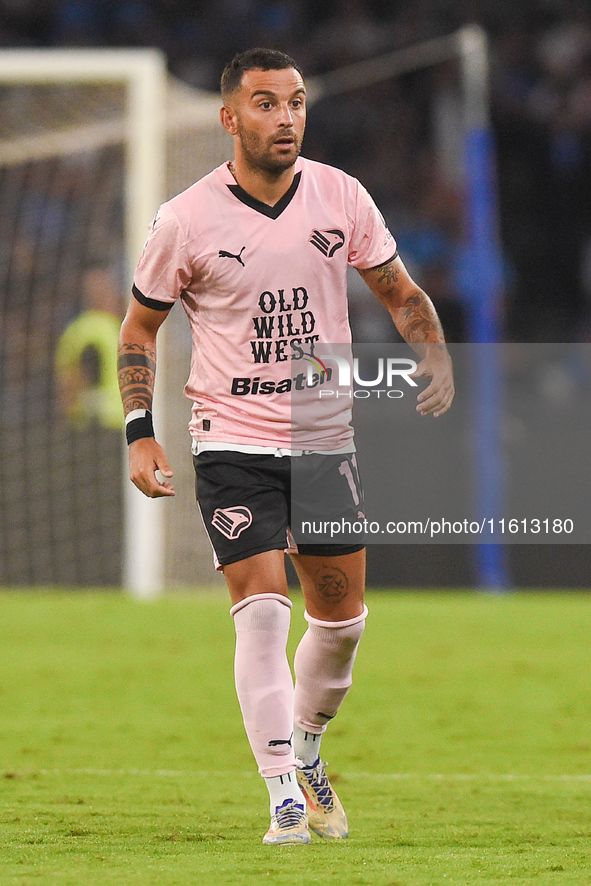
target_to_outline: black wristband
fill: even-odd
[[[144,415],[135,416],[126,422],[125,431],[128,446],[137,439],[155,437],[153,424],[152,413],[148,410],[143,410]]]

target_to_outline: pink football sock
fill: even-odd
[[[352,683],[352,671],[358,645],[364,629],[368,608],[364,606],[364,612],[355,618],[340,622],[331,622],[318,620],[305,613],[309,626],[297,649],[294,664],[296,679],[294,708],[294,721],[297,727],[296,736],[298,740],[305,733],[320,734],[324,732],[328,723],[336,714]],[[296,757],[300,756],[297,745],[295,746]]]
[[[260,594],[251,596],[233,606],[230,611],[234,618],[236,634],[235,671],[236,688],[247,735],[261,775],[265,777],[285,775],[295,768],[295,757],[292,744],[294,687],[286,653],[286,647],[290,623],[291,602],[286,597],[276,594]]]

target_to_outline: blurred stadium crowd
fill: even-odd
[[[585,0],[364,0],[72,0],[0,0],[0,47],[51,46],[160,46],[166,54],[172,74],[194,86],[216,90],[224,63],[237,51],[251,45],[268,45],[293,53],[309,76],[453,31],[469,21],[484,26],[491,40],[492,107],[496,141],[506,288],[505,338],[520,341],[587,341],[591,335],[591,8]],[[456,64],[450,64],[324,101],[311,110],[305,155],[335,164],[358,176],[375,196],[397,237],[403,258],[438,306],[450,341],[466,340],[462,295],[462,199]],[[389,335],[378,312],[357,311],[353,285],[353,319],[359,338],[379,339]]]

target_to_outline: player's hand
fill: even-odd
[[[175,491],[169,480],[174,474],[169,466],[163,449],[153,437],[138,439],[129,445],[129,455],[130,477],[137,488],[148,497],[153,498],[175,495]],[[165,479],[161,482],[156,475],[157,470]]]
[[[431,415],[435,418],[445,413],[451,406],[455,392],[452,362],[446,347],[440,344],[431,344],[426,346],[426,354],[410,377],[415,379],[423,377],[431,378],[431,382],[417,397],[417,411],[422,415]]]

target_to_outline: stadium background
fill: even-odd
[[[497,157],[505,297],[504,336],[508,341],[581,342],[589,341],[591,288],[591,14],[585,2],[445,2],[438,0],[411,2],[251,2],[247,0],[208,2],[56,2],[36,0],[18,2],[0,2],[0,47],[158,46],[165,52],[171,73],[197,89],[216,90],[222,66],[238,50],[256,44],[274,46],[295,55],[310,76],[453,31],[471,21],[484,26],[491,41],[491,101]],[[462,202],[452,128],[454,65],[446,64],[318,103],[310,113],[304,155],[342,167],[362,180],[378,202],[399,242],[404,261],[435,302],[450,341],[466,341],[466,318],[462,295]],[[59,442],[67,451],[72,475],[88,472],[88,452],[112,449],[104,477],[95,477],[95,493],[100,489],[101,509],[88,508],[88,492],[67,516],[77,531],[67,579],[78,584],[116,584],[120,569],[120,525],[112,518],[122,504],[115,483],[111,500],[103,493],[119,457],[115,435],[65,431]],[[420,545],[377,548],[371,552],[369,578],[371,585],[470,586],[474,580],[473,554],[468,546],[430,548],[428,558]],[[590,554],[586,546],[568,547],[512,547],[512,575],[515,585],[584,586],[587,582]],[[2,293],[0,307],[3,329],[0,363],[4,451],[13,444],[8,418],[18,410],[19,388],[13,376],[14,322],[27,326],[27,291],[19,287]],[[359,340],[389,341],[394,333],[378,307],[353,287],[351,293],[352,324]],[[29,384],[37,385],[45,402],[43,422],[60,422],[53,363],[33,366],[27,354],[22,365]],[[63,583],[64,575],[53,562],[42,563],[28,557],[0,575],[3,584]],[[82,308],[81,286],[65,293],[53,318],[56,339]],[[34,469],[18,478],[5,456],[2,488],[23,481],[35,508]],[[117,248],[110,235],[97,231],[94,261],[105,258],[101,251]],[[2,536],[7,540],[14,513],[0,494]],[[39,537],[26,515],[20,531],[34,550]],[[45,528],[60,522],[60,514],[49,507],[42,520]],[[105,230],[112,235],[121,218],[104,218]],[[435,162],[449,140],[448,165]],[[35,351],[35,337],[28,334],[24,347]],[[101,170],[86,170],[83,174],[100,181]],[[436,139],[424,136],[435,127]]]

